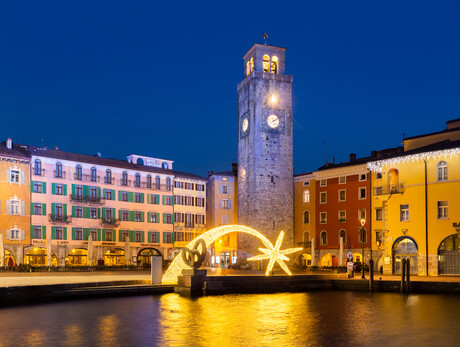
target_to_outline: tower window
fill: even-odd
[[[246,76],[250,74],[253,70],[254,66],[254,61],[252,57],[251,59],[247,61],[246,68]]]
[[[278,73],[278,58],[275,56],[273,56],[271,60],[271,71],[269,72],[276,74]]]
[[[270,57],[268,55],[264,55],[263,58],[263,72],[269,73],[270,71]]]

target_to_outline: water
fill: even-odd
[[[189,299],[176,294],[87,300],[0,309],[0,346],[133,346],[137,345],[186,346],[334,346],[358,345],[387,346],[456,346],[460,344],[460,296],[412,295],[407,297],[394,293],[378,293],[374,294],[354,292],[313,292],[309,293],[295,293],[248,295],[227,295]]]

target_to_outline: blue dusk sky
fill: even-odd
[[[237,139],[238,123],[236,85],[244,78],[242,56],[255,43],[263,43],[263,32],[268,32],[268,44],[286,47],[286,73],[294,76],[293,99],[294,133],[294,173],[313,171],[325,163],[325,142],[329,161],[347,161],[349,153],[367,157],[371,151],[400,145],[403,135],[412,136],[444,129],[446,120],[460,118],[460,3],[456,1],[343,1],[154,1],[16,1],[2,1],[0,8],[0,90],[1,140],[12,137],[14,142],[34,145],[57,146],[62,150],[93,155],[99,151],[103,157],[122,158],[132,153],[174,160],[176,169],[206,176],[209,170],[226,172],[237,157]]]

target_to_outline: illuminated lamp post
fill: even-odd
[[[364,236],[365,231],[364,226],[366,221],[364,220],[366,219],[361,219],[361,221],[360,221],[362,226],[360,230],[361,235],[362,249],[362,279],[365,279],[364,259]]]

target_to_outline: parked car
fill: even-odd
[[[360,262],[355,262],[353,265],[353,269],[355,273],[360,272],[362,272],[362,263]],[[369,272],[369,265],[365,263],[364,264],[364,270],[365,272]]]

